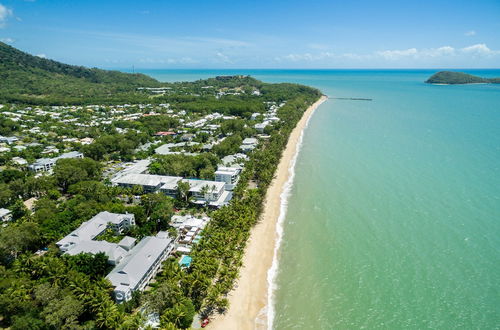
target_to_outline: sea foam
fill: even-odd
[[[268,290],[267,295],[267,305],[262,310],[267,312],[267,329],[272,329],[275,315],[274,298],[274,293],[277,288],[276,280],[279,267],[279,260],[278,255],[283,236],[284,228],[284,220],[285,220],[288,207],[288,201],[294,181],[295,173],[295,166],[301,147],[302,149],[304,131],[308,127],[310,119],[319,105],[316,105],[309,117],[307,119],[303,129],[300,134],[294,155],[291,161],[291,163],[288,169],[289,176],[283,187],[283,189],[280,195],[280,212],[276,224],[276,232],[277,236],[274,251],[272,264],[267,273]]]

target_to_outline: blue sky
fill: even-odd
[[[30,53],[69,63],[108,68],[127,68],[133,65],[138,68],[461,68],[500,68],[500,0],[370,1],[353,0],[289,1],[220,1],[166,0],[162,1],[66,0],[0,0],[0,40]]]

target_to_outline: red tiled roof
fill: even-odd
[[[177,133],[170,131],[160,131],[154,134],[157,136],[163,136],[176,135]]]

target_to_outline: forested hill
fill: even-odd
[[[162,85],[158,81],[143,74],[129,74],[116,71],[111,71],[70,65],[28,54],[6,44],[0,41],[0,102],[50,103],[54,100],[60,100],[66,98],[68,102],[74,101],[83,98],[101,99],[106,98],[114,98],[125,93],[135,92],[138,87],[156,87]]]
[[[476,76],[461,72],[444,71],[440,71],[431,76],[425,83],[440,84],[461,84],[482,83],[500,83],[500,78],[484,78]]]

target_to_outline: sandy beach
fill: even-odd
[[[207,328],[224,330],[229,329],[267,329],[266,309],[268,300],[268,271],[272,266],[277,236],[276,226],[280,213],[281,200],[280,196],[289,177],[289,169],[297,152],[297,148],[302,132],[315,109],[326,100],[327,96],[322,96],[318,101],[308,108],[291,134],[277,170],[276,175],[267,192],[266,200],[261,221],[253,228],[247,245],[239,278],[234,289],[229,295],[230,307],[227,313],[216,317]]]

